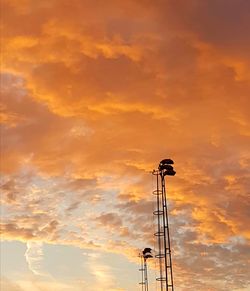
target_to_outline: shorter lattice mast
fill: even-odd
[[[141,271],[141,282],[139,283],[142,287],[142,291],[149,291],[149,283],[148,276],[147,263],[147,259],[152,258],[153,258],[153,255],[151,253],[152,249],[150,248],[146,248],[142,251],[143,252],[139,254],[141,267],[140,267],[139,271]]]
[[[157,219],[157,230],[154,235],[156,236],[158,245],[158,252],[155,257],[159,259],[159,276],[155,279],[160,282],[160,291],[174,291],[173,272],[171,252],[171,247],[170,238],[168,217],[167,196],[165,181],[165,176],[174,176],[176,173],[173,168],[174,162],[170,159],[163,159],[159,165],[158,170],[154,170],[152,174],[156,176],[156,180],[157,188],[152,192],[156,197],[156,210],[153,212]]]

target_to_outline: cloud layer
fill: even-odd
[[[249,285],[249,206],[250,146],[249,109],[250,75],[249,2],[245,0],[201,1],[115,1],[28,1],[3,0],[2,63],[1,134],[3,138],[1,145],[2,194],[3,216],[2,222],[3,238],[10,240],[21,240],[30,244],[44,242],[73,245],[85,248],[103,248],[108,251],[126,254],[130,260],[134,260],[138,248],[153,244],[153,230],[152,213],[154,206],[152,191],[156,185],[149,173],[161,159],[170,157],[175,160],[177,175],[169,181],[169,197],[176,277],[179,290],[197,289],[202,290],[223,290],[245,288]]]

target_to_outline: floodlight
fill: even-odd
[[[165,175],[172,176],[173,176],[177,173],[173,170],[167,170],[163,172],[163,176],[167,176]]]
[[[162,164],[174,164],[174,161],[171,159],[164,159],[159,163]]]
[[[173,166],[166,164],[160,164],[159,167],[159,171],[161,171],[165,169],[166,170],[173,170]]]

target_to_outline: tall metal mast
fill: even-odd
[[[160,162],[158,169],[153,171],[153,173],[156,177],[157,188],[153,192],[154,195],[156,195],[156,209],[153,213],[157,218],[157,231],[154,235],[156,236],[158,244],[158,252],[155,257],[159,259],[159,276],[155,279],[160,282],[160,291],[174,291],[173,273],[171,252],[171,248],[169,228],[168,213],[167,200],[167,196],[165,180],[165,176],[174,176],[176,172],[174,171],[173,166],[174,162],[170,159],[165,159]]]

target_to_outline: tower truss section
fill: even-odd
[[[173,160],[169,159],[165,159],[160,162],[158,169],[153,171],[153,174],[156,178],[156,189],[152,192],[156,197],[156,208],[153,214],[155,215],[157,222],[157,231],[153,234],[156,238],[158,247],[157,254],[154,256],[158,259],[159,267],[159,276],[155,279],[159,282],[161,291],[174,291],[173,269],[172,264],[171,247],[169,227],[167,196],[165,177],[168,176],[173,176],[177,173],[174,170],[172,165],[174,164]]]

